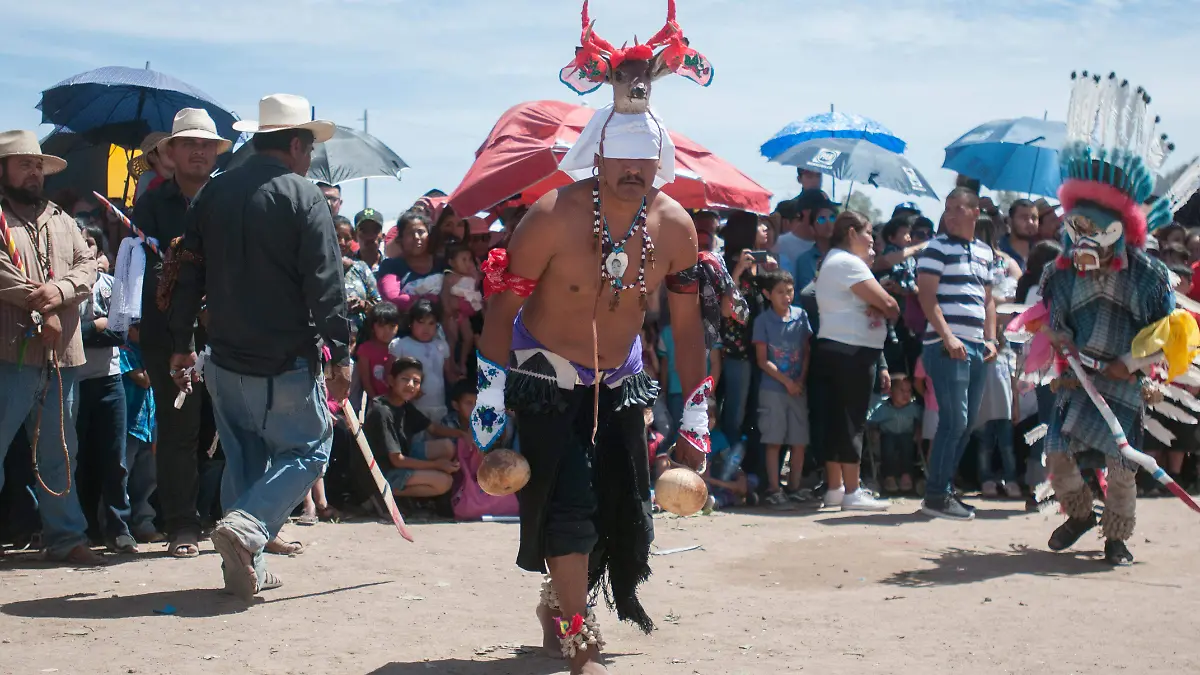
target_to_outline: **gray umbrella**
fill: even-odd
[[[906,158],[863,139],[823,138],[805,142],[792,147],[772,161],[830,175],[836,178],[892,190],[903,194],[938,199],[930,184],[924,177]]]
[[[407,164],[385,144],[365,132],[345,127],[338,126],[333,137],[327,142],[315,145],[312,156],[312,163],[307,175],[309,179],[337,185],[351,180],[378,177],[393,177],[399,180],[402,169],[408,168]],[[224,170],[228,171],[238,166],[254,153],[253,145],[248,141],[237,150]]]

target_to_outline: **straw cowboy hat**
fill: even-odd
[[[211,140],[219,142],[217,154],[222,154],[230,150],[234,143],[220,136],[217,132],[215,123],[205,110],[194,108],[183,108],[175,116],[172,127],[172,133],[158,141],[156,148],[161,151],[167,142],[175,138],[196,138],[204,140]]]
[[[13,156],[32,156],[43,160],[43,174],[47,176],[59,173],[67,167],[67,162],[63,159],[56,156],[48,155],[42,153],[36,134],[31,131],[13,130],[11,131],[0,132],[0,159]]]
[[[303,129],[312,132],[317,143],[325,142],[334,136],[335,123],[324,120],[312,120],[312,109],[308,100],[300,96],[285,94],[274,94],[261,98],[259,105],[259,121],[244,120],[234,123],[233,128],[238,131],[248,133],[267,133],[292,129]]]
[[[156,151],[159,142],[168,137],[168,134],[161,132],[150,132],[143,141],[140,146],[140,154],[132,159],[127,164],[127,171],[136,178],[150,170],[150,166],[148,160],[147,155],[152,152]]]

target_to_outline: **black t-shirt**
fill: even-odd
[[[382,471],[394,468],[389,457],[390,453],[408,456],[412,437],[427,429],[431,424],[430,420],[411,403],[407,403],[402,406],[396,406],[390,403],[384,395],[370,401],[363,426],[363,432]]]

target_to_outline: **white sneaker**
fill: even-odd
[[[845,496],[845,490],[844,486],[836,490],[827,490],[824,495],[823,502],[823,508],[840,507],[843,503]]]
[[[886,500],[875,499],[869,491],[860,488],[858,491],[851,493],[845,495],[841,505],[842,511],[884,511],[888,510],[890,503]]]

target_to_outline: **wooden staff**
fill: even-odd
[[[406,526],[393,497],[391,487],[386,480],[377,464],[373,453],[359,423],[351,403],[346,399],[341,402],[341,408],[347,423],[366,462],[377,488],[380,492],[388,509],[394,524],[401,536],[409,542],[414,542],[412,535]]]

